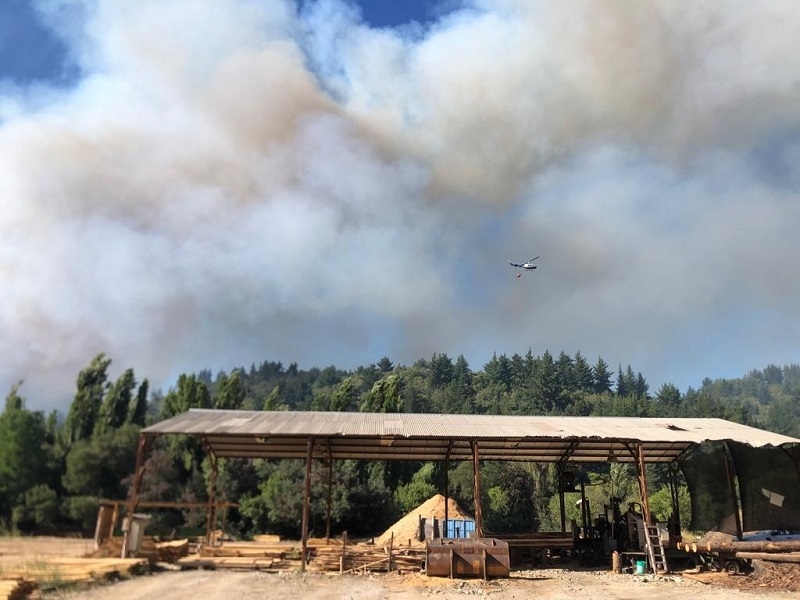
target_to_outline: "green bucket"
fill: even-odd
[[[647,564],[645,560],[640,560],[635,562],[635,574],[638,575],[644,575],[646,572],[646,568]]]

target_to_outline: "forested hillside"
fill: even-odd
[[[27,410],[21,384],[9,390],[0,419],[0,530],[34,531],[93,530],[99,499],[121,499],[127,497],[140,427],[193,408],[497,414],[718,417],[800,437],[800,365],[768,366],[737,379],[704,380],[699,388],[682,392],[669,383],[652,392],[645,377],[630,366],[613,369],[601,358],[591,362],[580,353],[536,356],[496,355],[476,371],[463,358],[435,354],[410,366],[395,365],[387,358],[349,372],[332,367],[306,369],[271,361],[227,372],[182,374],[171,389],[150,391],[147,379],[139,380],[130,368],[116,380],[109,380],[110,358],[99,354],[77,375],[75,396],[66,415]],[[333,530],[371,536],[441,489],[444,479],[440,464],[343,461],[334,465]],[[239,536],[265,531],[298,536],[303,466],[299,461],[222,460],[216,498],[241,503],[229,516],[228,527]],[[486,463],[482,469],[485,521],[490,530],[551,528],[557,525],[553,505],[556,477],[552,465],[503,463]],[[193,501],[206,499],[209,468],[204,450],[196,439],[173,436],[160,439],[148,462],[143,499]],[[624,465],[604,465],[581,471],[582,482],[590,483],[595,507],[608,501],[609,494],[635,499],[635,481]],[[472,506],[472,466],[455,464],[448,476],[450,494],[466,507]],[[327,470],[321,467],[313,471],[312,524],[318,534],[325,524]],[[152,528],[172,529],[203,524],[204,514],[164,510],[155,517]],[[665,502],[664,473],[655,468],[650,474],[654,511]]]

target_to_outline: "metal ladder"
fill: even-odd
[[[647,552],[651,567],[654,573],[668,573],[669,569],[664,548],[662,544],[658,526],[648,526],[646,528],[646,542]]]

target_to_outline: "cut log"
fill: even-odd
[[[762,560],[765,561],[787,563],[800,563],[800,553],[777,553],[755,552],[737,552],[733,555],[738,559]]]
[[[741,552],[787,553],[800,551],[800,540],[786,540],[784,541],[742,541],[720,542],[706,542],[706,550],[710,552],[730,553]]]

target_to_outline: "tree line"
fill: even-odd
[[[705,379],[699,388],[681,393],[675,385],[665,383],[653,394],[644,376],[629,366],[612,369],[601,357],[591,363],[580,352],[534,355],[530,351],[524,355],[495,355],[478,370],[473,370],[464,357],[436,353],[409,366],[395,365],[389,358],[347,372],[333,366],[307,369],[271,361],[214,374],[209,370],[181,375],[168,391],[150,390],[147,378],[139,381],[131,368],[114,381],[109,376],[110,358],[100,353],[77,375],[75,394],[66,415],[27,410],[20,383],[10,389],[0,419],[0,530],[30,532],[93,531],[99,499],[123,499],[128,496],[140,428],[194,408],[540,415],[717,417],[800,437],[800,365],[768,366],[737,379]],[[439,463],[340,461],[335,464],[331,502],[332,532],[346,530],[355,535],[374,535],[444,487],[445,476]],[[304,468],[303,461],[219,460],[215,498],[240,504],[228,515],[227,526],[238,536],[268,532],[298,536]],[[557,472],[552,464],[488,462],[482,468],[483,517],[489,531],[557,529]],[[160,437],[149,457],[142,499],[169,501],[206,501],[211,471],[205,450],[197,439],[183,436]],[[611,495],[632,500],[636,498],[635,477],[621,464],[582,468],[578,478],[590,486],[594,506],[601,506]],[[327,534],[328,470],[319,464],[312,471],[312,526],[316,534]],[[155,515],[150,530],[176,530],[202,526],[206,515],[188,510],[164,510]],[[456,464],[446,476],[450,495],[465,507],[473,506],[472,465]],[[654,467],[650,475],[654,507],[668,507],[667,472]]]

